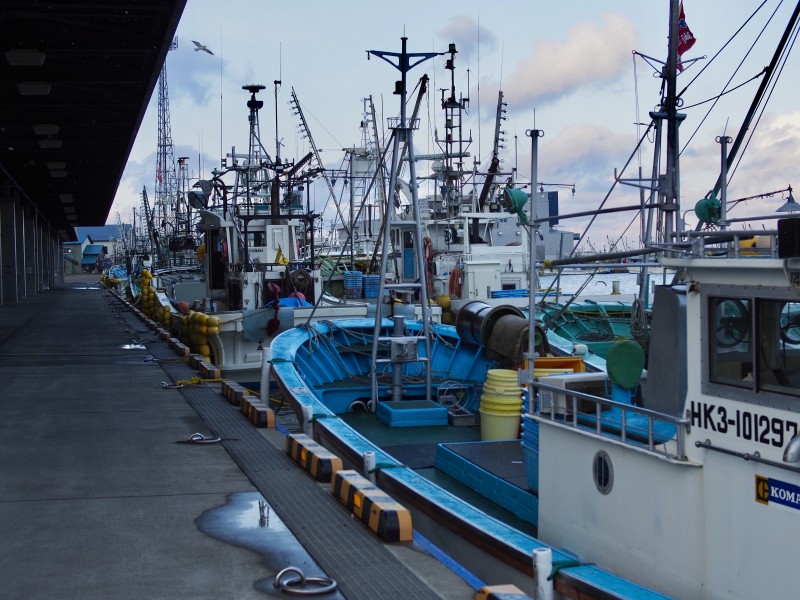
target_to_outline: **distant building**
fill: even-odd
[[[123,259],[125,252],[125,243],[121,236],[130,235],[130,225],[123,225],[121,231],[118,226],[109,225],[98,227],[76,227],[75,231],[78,242],[65,242],[63,246],[65,274],[100,272],[109,267],[115,262],[119,262]]]
[[[86,241],[83,246],[81,263],[82,271],[86,273],[101,272],[104,267],[104,261],[107,254],[107,247],[99,244],[93,244],[91,238],[87,236]]]

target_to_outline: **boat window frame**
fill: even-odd
[[[749,404],[793,411],[800,411],[800,386],[794,394],[762,388],[759,351],[762,334],[758,316],[761,310],[762,303],[775,301],[800,303],[800,297],[796,289],[788,287],[774,287],[768,286],[704,284],[700,294],[701,308],[700,312],[701,374],[701,392],[706,395],[719,397]],[[711,301],[716,298],[723,298],[747,302],[749,306],[750,334],[750,350],[752,367],[752,383],[748,386],[711,380],[712,356],[712,345],[716,346],[716,337],[712,329],[715,315],[711,314]]]

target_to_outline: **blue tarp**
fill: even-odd
[[[309,307],[314,306],[306,301],[302,299],[295,297],[288,297],[286,298],[279,298],[278,303],[279,307]],[[271,306],[273,305],[272,301],[265,306]]]

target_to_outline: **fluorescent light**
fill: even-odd
[[[56,178],[62,178],[67,177],[68,173],[66,170],[52,170],[49,172],[51,177]]]
[[[74,194],[65,193],[61,193],[60,195],[59,193],[59,198],[62,203],[70,203],[74,202],[73,195]]]
[[[55,135],[59,133],[60,126],[56,124],[35,124],[31,127],[33,127],[34,133],[38,135]]]
[[[43,139],[38,141],[38,145],[43,149],[56,149],[62,147],[62,141],[57,139]]]
[[[67,220],[71,221],[75,221],[77,220],[77,216],[73,214],[67,214],[66,216]]]
[[[46,57],[45,53],[34,49],[13,49],[5,52],[6,58],[10,66],[42,66]]]
[[[55,170],[64,169],[66,166],[66,162],[60,161],[48,161],[46,164],[48,169]]]
[[[49,95],[52,86],[49,82],[33,81],[29,81],[27,82],[21,82],[17,83],[18,92],[22,95]]]
[[[63,209],[66,214],[74,214],[76,211],[75,207],[71,206],[67,206],[63,207]]]

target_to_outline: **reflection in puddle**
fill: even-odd
[[[130,344],[125,344],[121,346],[121,349],[128,350],[144,350],[146,349],[145,345],[138,343],[132,343]]]
[[[91,286],[87,287],[75,287],[71,289],[78,290],[99,290],[100,288],[96,286]]]
[[[225,505],[213,508],[203,513],[196,521],[198,529],[210,536],[226,543],[242,547],[262,555],[263,563],[268,571],[268,576],[254,583],[255,589],[272,596],[285,597],[281,592],[273,586],[274,576],[283,569],[289,566],[297,567],[308,577],[325,577],[324,573],[271,508],[259,492],[231,493]],[[336,591],[328,594],[313,596],[322,599],[341,599],[345,598]]]

